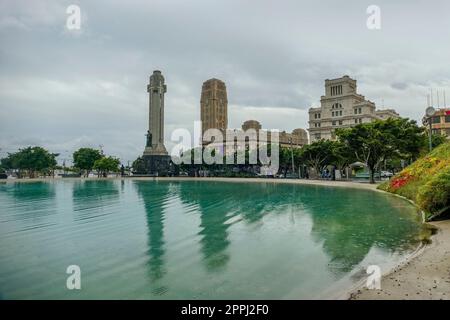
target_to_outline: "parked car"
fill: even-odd
[[[381,171],[381,177],[385,178],[388,177],[392,177],[393,175],[393,173],[388,171]]]

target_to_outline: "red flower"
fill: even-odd
[[[393,179],[390,184],[391,188],[396,189],[400,188],[406,184],[408,183],[412,176],[410,175],[403,175],[405,176],[400,176],[396,178]]]

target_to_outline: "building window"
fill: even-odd
[[[321,114],[319,112],[318,114],[318,118],[320,119],[321,118]]]
[[[342,85],[337,85],[339,86],[332,86],[331,89],[331,94],[332,96],[337,95],[338,95],[342,94],[343,90],[342,89]]]
[[[320,133],[316,133],[315,135],[315,139],[318,140],[322,139],[321,138],[321,134]]]
[[[332,109],[342,109],[342,105],[340,103],[336,103],[332,105]]]
[[[436,123],[434,124],[439,123],[440,123],[440,117],[438,116],[432,118],[432,123]]]
[[[355,108],[354,110],[354,114],[357,114],[357,109]]]
[[[450,123],[450,115],[446,115],[445,117],[445,121],[446,123]]]
[[[336,121],[332,121],[332,125],[335,126],[336,125]]]
[[[342,111],[343,110],[339,111],[339,115],[342,116]]]
[[[334,110],[332,113],[333,118],[335,115]]]
[[[332,86],[331,89],[331,94],[332,96],[337,95],[338,95],[342,94],[343,90],[342,92],[342,85],[338,85],[340,86]]]
[[[357,124],[358,123],[358,119],[354,119],[354,123]]]
[[[358,113],[361,114],[362,112],[362,108],[358,108]]]
[[[362,118],[360,118],[359,121],[359,123],[362,123]]]
[[[342,125],[343,123],[343,121],[341,120],[339,120],[339,125]]]

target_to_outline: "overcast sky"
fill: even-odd
[[[320,96],[324,94],[324,79],[339,77],[346,74],[358,81],[358,91],[380,107],[393,107],[404,117],[420,120],[426,105],[426,96],[430,88],[446,90],[450,105],[450,1],[379,1],[267,1],[259,0],[187,1],[156,0],[142,1],[0,1],[0,156],[28,145],[40,145],[61,154],[59,161],[70,156],[75,149],[84,146],[97,147],[103,144],[105,153],[117,156],[124,162],[133,160],[143,152],[148,115],[148,98],[146,90],[149,75],[156,69],[163,71],[168,88],[165,108],[165,123],[166,147],[171,148],[170,135],[175,128],[193,129],[193,121],[200,120],[199,103],[202,82],[213,77],[223,80],[227,86],[229,127],[238,127],[247,119],[257,119],[265,128],[291,131],[295,128],[307,128],[308,108],[319,105]],[[76,3],[81,9],[81,30],[66,29],[67,7]],[[367,7],[374,4],[381,8],[381,30],[370,30],[366,27]]]

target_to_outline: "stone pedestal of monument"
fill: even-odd
[[[151,147],[146,147],[144,153],[142,157],[144,164],[145,170],[145,174],[149,175],[166,176],[169,174],[171,157],[168,155],[166,150],[163,144],[158,144]]]
[[[170,168],[170,156],[168,155],[145,155],[142,157],[146,171],[144,174],[148,175],[157,176],[166,176],[169,174]]]

